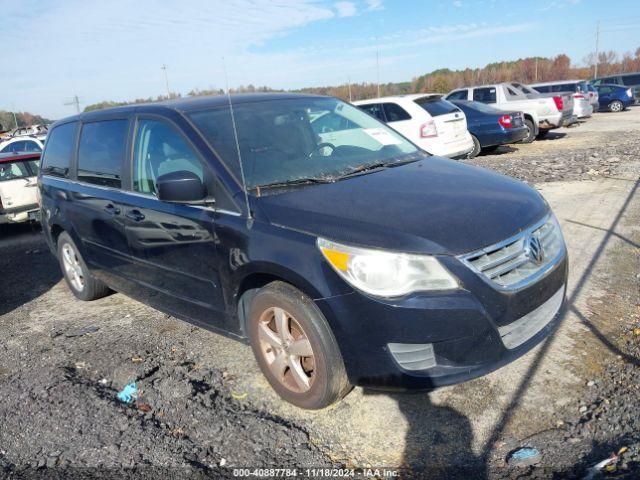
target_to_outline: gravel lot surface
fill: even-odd
[[[525,180],[540,189],[560,218],[570,251],[571,275],[568,291],[569,304],[563,325],[553,338],[509,366],[480,379],[426,394],[389,394],[355,389],[340,403],[321,412],[305,412],[280,402],[261,376],[248,346],[191,326],[118,294],[88,304],[74,300],[38,231],[26,226],[12,228],[0,238],[0,329],[0,478],[180,478],[232,478],[233,467],[388,467],[400,469],[405,477],[494,478],[583,478],[587,475],[637,479],[640,474],[640,196],[637,190],[640,167],[640,107],[620,114],[599,114],[577,127],[554,131],[543,141],[501,148],[497,155],[487,155],[468,161]],[[538,449],[541,455],[536,466],[518,467],[508,461],[512,452],[524,445]],[[139,393],[130,405],[119,401],[116,394],[133,381]],[[622,452],[598,473],[589,470],[594,464]]]

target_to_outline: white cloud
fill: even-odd
[[[453,6],[459,8],[463,6],[461,5],[463,5],[461,0],[454,0],[453,2]]]
[[[351,17],[357,15],[357,10],[356,5],[352,2],[346,1],[342,1],[334,4],[335,8],[339,17]]]
[[[383,10],[384,8],[382,0],[366,0],[367,7],[366,10],[369,11],[374,11]]]

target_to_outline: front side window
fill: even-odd
[[[81,131],[78,154],[78,180],[98,185],[115,188],[120,188],[125,144],[128,126],[128,120],[109,120],[93,122],[84,124]]]
[[[35,160],[28,160],[26,161],[6,162],[0,163],[0,182],[1,182],[32,177],[37,175],[38,167],[38,162]]]
[[[46,143],[46,147],[42,159],[42,172],[48,175],[64,177],[68,176],[70,162],[75,146],[77,122],[72,122],[57,126],[53,130],[49,132]]]
[[[389,102],[390,103],[384,103],[383,107],[387,121],[390,122],[409,120],[413,117],[407,112],[398,104]]]
[[[189,113],[191,119],[216,152],[222,161],[239,180],[241,160],[247,188],[307,180],[334,181],[356,170],[379,164],[388,164],[422,158],[423,154],[416,147],[394,131],[357,108],[334,98],[303,97],[291,99],[279,99],[239,103],[233,107],[237,137],[237,144],[229,107],[225,106]],[[314,120],[330,114],[341,117],[353,128],[343,130],[318,133],[313,127]]]
[[[447,96],[447,100],[467,100],[468,96],[468,94],[467,90],[458,90],[460,91],[455,91],[450,94]]]
[[[473,100],[484,103],[496,103],[496,90],[493,86],[488,88],[477,88],[473,90]]]
[[[159,176],[178,171],[189,171],[196,174],[204,183],[204,170],[201,162],[182,136],[172,127],[163,121],[148,119],[140,119],[137,126],[134,147],[133,182],[133,189],[138,192],[153,195],[157,195],[157,188],[156,183]]]

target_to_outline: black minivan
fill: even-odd
[[[486,170],[431,156],[363,111],[332,97],[288,94],[253,94],[196,98],[94,111],[59,121],[50,129],[39,176],[43,230],[71,290],[81,300],[94,300],[116,290],[197,325],[248,341],[264,374],[280,397],[302,408],[322,408],[342,398],[353,385],[396,390],[427,389],[468,380],[491,371],[519,357],[545,338],[558,325],[567,282],[567,254],[559,224],[541,194],[521,182]]]

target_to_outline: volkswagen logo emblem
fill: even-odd
[[[538,265],[542,263],[545,258],[545,254],[543,246],[541,243],[539,238],[535,236],[531,236],[528,241],[527,252],[528,256],[534,263]]]

